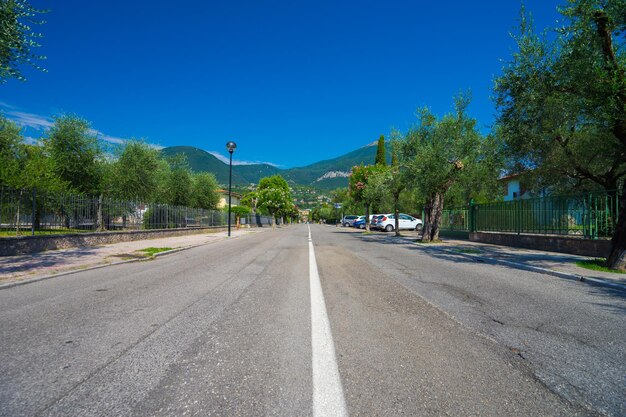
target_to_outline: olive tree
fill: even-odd
[[[439,227],[446,193],[458,179],[461,172],[479,161],[482,137],[476,128],[476,120],[467,115],[468,97],[462,95],[455,98],[454,112],[446,115],[439,119],[426,108],[418,110],[418,124],[407,133],[404,139],[398,142],[400,162],[406,172],[406,177],[412,186],[416,188],[424,201],[423,242],[439,240]]]
[[[158,151],[146,143],[141,141],[134,140],[126,143],[123,147],[116,161],[112,165],[112,169],[110,170],[109,187],[111,194],[117,197],[125,199],[132,199],[136,198],[142,201],[153,201],[156,197],[158,186],[158,177],[157,173],[160,165],[160,155]]]
[[[0,4],[0,83],[4,83],[11,77],[25,82],[26,78],[19,67],[26,64],[42,71],[46,71],[36,64],[36,60],[44,60],[45,56],[37,55],[34,50],[41,46],[37,41],[44,36],[33,31],[33,26],[46,23],[36,17],[44,12],[33,7],[26,0],[2,0]]]
[[[612,241],[612,248],[608,261],[610,267],[626,270],[626,196],[624,192],[626,177],[626,46],[623,34],[626,29],[626,0],[571,0],[561,11],[565,19],[564,25],[556,30],[553,38],[536,34],[528,17],[523,12],[519,34],[515,38],[518,50],[504,68],[502,74],[495,82],[495,98],[498,110],[497,124],[504,137],[509,157],[525,168],[534,169],[543,185],[550,185],[564,178],[571,179],[576,187],[593,184],[606,190],[622,190],[620,201],[620,214]]]
[[[103,153],[98,144],[97,140],[90,127],[89,122],[74,115],[64,115],[56,118],[52,127],[48,130],[47,135],[43,140],[45,151],[51,161],[54,173],[60,181],[67,183],[70,189],[74,191],[95,194],[100,192],[102,176]]]

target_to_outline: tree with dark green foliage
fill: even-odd
[[[22,186],[19,179],[21,176],[25,154],[19,127],[2,115],[0,115],[0,184],[7,185],[17,188]]]
[[[394,229],[396,237],[400,235],[399,224],[400,212],[399,207],[400,197],[406,186],[407,181],[404,172],[401,168],[398,157],[398,141],[399,135],[397,138],[392,144],[392,153],[391,164],[386,181],[387,190],[391,196],[394,212],[395,224]]]
[[[390,202],[391,196],[389,191],[388,183],[391,177],[390,174],[390,167],[378,165],[373,165],[368,180],[367,187],[362,196],[369,202],[372,213],[385,213],[390,206]]]
[[[231,206],[231,214],[235,216],[236,218],[240,218],[244,216],[252,214],[252,211],[249,206],[239,205],[237,206]],[[227,206],[223,208],[223,211],[227,213],[228,211],[228,206]]]
[[[21,187],[27,189],[35,189],[43,191],[64,191],[70,188],[68,184],[60,179],[55,172],[53,160],[46,154],[44,147],[37,145],[31,145],[23,144],[24,156],[24,160],[21,165],[22,169],[18,178],[17,187]]]
[[[138,199],[145,202],[150,202],[155,200],[158,187],[158,179],[157,172],[159,168],[160,155],[158,151],[149,145],[141,141],[133,140],[126,143],[123,147],[116,161],[112,163],[109,189],[112,196],[128,200],[133,199]]]
[[[523,11],[519,35],[515,38],[518,50],[495,83],[495,99],[499,111],[497,125],[504,137],[508,156],[523,168],[534,170],[541,186],[551,185],[564,178],[572,180],[574,188],[583,188],[590,183],[607,190],[625,189],[626,176],[626,49],[624,33],[626,29],[626,0],[571,0],[561,11],[567,24],[556,30],[555,40],[535,34],[530,18]],[[626,270],[626,194],[623,190],[620,202],[620,213],[608,261],[609,267]]]
[[[170,169],[165,176],[164,197],[165,203],[177,206],[190,206],[192,202],[192,186],[193,188],[192,175],[184,157],[180,156],[176,156],[169,159],[168,161]]]
[[[332,224],[337,222],[340,217],[337,213],[333,206],[327,203],[323,203],[311,209],[311,220],[315,222],[319,222],[328,224]]]
[[[370,231],[370,212],[372,203],[378,201],[380,194],[376,191],[368,191],[370,178],[376,170],[377,165],[357,165],[352,168],[349,180],[349,192],[350,196],[357,204],[361,204],[365,210],[365,230]]]
[[[330,192],[331,201],[335,204],[338,203],[342,205],[341,212],[345,215],[361,215],[364,211],[362,204],[358,204],[351,198],[348,187],[344,188],[339,188],[334,190]]]
[[[51,160],[54,172],[60,181],[67,183],[70,190],[82,193],[99,194],[102,176],[102,152],[98,145],[96,138],[91,132],[89,123],[85,120],[73,115],[65,115],[56,118],[53,125],[43,140],[46,153]]]
[[[435,241],[439,239],[439,226],[441,221],[445,195],[460,176],[462,172],[480,161],[481,157],[482,138],[476,128],[476,120],[468,116],[466,111],[469,104],[469,98],[463,94],[455,98],[454,112],[439,119],[426,108],[418,110],[418,124],[408,132],[404,140],[399,143],[399,159],[412,185],[424,199],[423,242]]]
[[[211,173],[197,173],[192,175],[192,206],[197,208],[210,209],[215,209],[219,201],[219,196],[217,192],[218,184],[215,176]]]
[[[256,191],[251,191],[244,194],[240,201],[240,204],[250,208],[253,214],[257,214],[258,194]]]
[[[472,201],[475,203],[485,203],[495,201],[502,197],[502,185],[499,179],[504,169],[504,160],[502,154],[502,149],[501,138],[497,135],[489,135],[481,140],[478,151],[476,163],[471,164],[460,171],[456,181],[452,185],[445,195],[446,205],[454,208],[467,206]]]
[[[42,35],[33,31],[33,25],[40,25],[46,22],[36,19],[38,15],[46,12],[34,8],[26,0],[1,0],[0,5],[0,84],[11,78],[15,78],[22,81],[27,80],[19,68],[22,64],[27,64],[41,71],[46,71],[35,63],[38,60],[45,60],[45,56],[35,54],[34,49],[41,46],[38,42]]]
[[[385,139],[384,135],[381,135],[379,139],[378,138],[377,151],[375,161],[375,165],[377,165],[386,166],[387,164],[386,160]]]

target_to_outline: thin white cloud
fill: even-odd
[[[42,132],[50,128],[54,125],[54,118],[43,116],[37,114],[19,111],[18,108],[6,102],[0,101],[0,109],[4,110],[7,118],[8,118],[20,126]],[[125,138],[108,135],[103,132],[96,129],[89,129],[89,133],[95,136],[99,140],[118,145],[122,145],[128,142],[131,138]],[[277,165],[271,163],[265,162],[239,161],[233,161],[233,165],[268,164],[276,167]],[[36,144],[40,143],[40,138],[36,138],[31,136],[28,136],[24,138],[25,143]],[[225,163],[229,162],[228,158],[216,152],[209,152]],[[151,147],[157,150],[162,150],[164,146],[157,144],[145,142]],[[29,131],[31,134],[36,132]]]
[[[237,160],[233,159],[233,165],[248,165],[265,164],[279,168],[279,165],[270,162],[252,161],[245,161]],[[229,157],[227,157],[215,151],[206,151],[210,154],[214,156],[221,161],[227,164],[229,164]]]
[[[38,115],[30,113],[12,110],[6,113],[7,117],[13,121],[17,124],[21,126],[29,127],[36,130],[44,130],[49,128],[53,126],[54,122],[51,118]]]
[[[6,113],[7,118],[8,118],[20,126],[25,127],[39,131],[44,131],[50,128],[54,125],[54,118],[43,116],[37,114],[20,111],[14,106],[8,103],[0,101],[0,106]],[[114,144],[124,145],[130,139],[108,135],[96,129],[89,129],[89,133],[97,137],[97,139],[105,141]],[[30,136],[23,139],[28,143],[38,143],[39,139]],[[155,144],[150,144],[148,145],[158,150],[163,148],[163,146]]]
[[[121,138],[108,135],[107,135],[102,132],[95,129],[89,129],[89,133],[93,135],[98,139],[111,143],[116,144],[124,144],[129,140],[127,139]]]

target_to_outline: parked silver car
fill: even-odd
[[[342,218],[341,223],[344,227],[350,227],[354,226],[354,224],[355,220],[360,216],[352,215],[347,215]]]
[[[371,219],[370,229],[382,229],[380,225],[382,218],[386,215],[381,214],[379,215],[374,215]]]

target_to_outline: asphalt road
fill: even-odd
[[[0,291],[0,416],[12,416],[353,415],[626,415],[626,297],[622,294],[529,272],[476,263],[450,254],[427,253],[428,249],[383,235],[367,235],[329,226],[310,226],[298,225],[202,246],[146,262],[126,264],[54,278]]]

